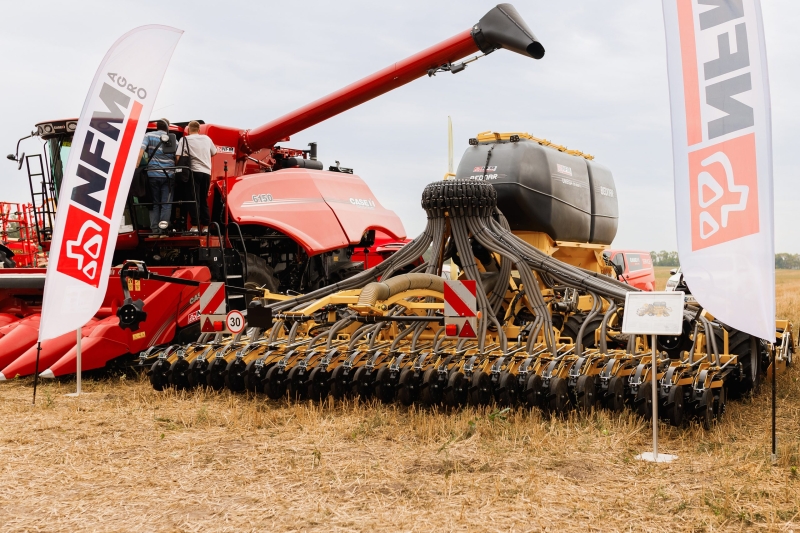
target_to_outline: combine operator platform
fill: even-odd
[[[384,402],[452,406],[489,404],[530,406],[561,415],[574,407],[583,410],[601,406],[618,412],[627,406],[647,417],[651,410],[651,380],[658,380],[661,415],[677,426],[694,416],[707,428],[724,413],[727,399],[752,390],[770,349],[777,349],[784,362],[791,359],[791,329],[787,324],[781,346],[772,347],[721,324],[701,308],[686,306],[686,335],[664,340],[656,376],[651,375],[648,338],[623,335],[620,331],[626,293],[632,288],[598,271],[609,267],[596,263],[594,270],[559,261],[511,231],[509,221],[498,208],[499,187],[476,181],[459,179],[432,183],[425,188],[421,202],[429,218],[424,232],[392,257],[373,268],[337,284],[298,297],[276,301],[269,295],[251,304],[271,310],[270,319],[237,335],[210,334],[189,345],[160,347],[141,354],[155,389],[173,387],[183,389],[199,386],[262,393],[273,399],[374,398]],[[444,327],[445,290],[441,263],[451,260],[461,268],[461,280],[475,280],[477,308],[475,331],[460,338],[458,328]],[[431,247],[431,259],[409,273],[397,273]]]

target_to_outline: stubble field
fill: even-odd
[[[31,406],[32,380],[17,380],[0,385],[0,531],[450,531],[800,531],[800,377],[795,367],[778,381],[779,458],[775,465],[770,460],[769,394],[766,388],[754,398],[730,404],[724,421],[707,433],[694,425],[680,430],[661,424],[661,450],[679,456],[677,463],[656,466],[633,458],[650,447],[651,426],[630,413],[615,415],[602,411],[555,420],[527,410],[465,409],[453,412],[360,403],[290,403],[227,393],[156,393],[145,380],[130,377],[84,382],[85,395],[77,399],[63,396],[75,388],[74,382],[45,382],[39,389],[36,407]],[[778,271],[778,312],[800,323],[800,272]]]

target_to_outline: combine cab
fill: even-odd
[[[161,239],[150,233],[146,198],[130,196],[117,240],[114,265],[127,260],[145,261],[151,267],[179,269],[195,280],[203,277],[198,270],[207,272],[207,277],[240,288],[263,288],[273,293],[307,293],[340,283],[388,257],[408,241],[402,223],[394,213],[384,208],[362,179],[341,165],[326,166],[316,158],[316,143],[304,148],[288,148],[291,135],[421,77],[442,72],[460,73],[474,58],[458,62],[470,54],[487,54],[502,47],[528,57],[540,58],[545,52],[514,8],[504,3],[488,12],[477,24],[453,37],[258,128],[248,130],[201,122],[200,132],[209,136],[217,147],[217,155],[212,158],[211,187],[207,200],[212,217],[209,236],[187,232],[193,223],[186,214],[190,202],[175,202],[171,233]],[[45,253],[49,248],[62,173],[69,152],[76,120],[41,122],[33,135],[46,142],[46,154],[18,155],[8,156],[28,170],[35,216],[34,225],[38,244]],[[147,330],[146,343],[126,332],[128,342],[108,343],[94,350],[84,341],[83,364],[86,369],[103,367],[110,360],[145,347],[171,340],[168,333],[178,331],[181,324],[164,324],[164,332]],[[35,284],[24,285],[26,311],[35,315],[42,295],[39,277]],[[74,371],[74,349],[70,349],[42,375],[59,375]],[[0,290],[12,290],[0,307],[17,304],[23,286],[0,273]],[[184,308],[196,316],[197,301],[179,301],[169,319],[174,321]],[[36,335],[17,333],[14,354],[27,342],[26,351],[32,346]],[[174,145],[188,123],[172,124],[168,144]],[[229,307],[244,310],[247,305],[243,294],[230,294]],[[0,353],[10,353],[11,333],[0,339]],[[27,317],[27,331],[35,331],[36,316]],[[6,377],[25,374],[19,368],[3,371]],[[184,326],[199,334],[196,318]],[[106,329],[94,329],[93,337],[105,335]],[[106,297],[112,310],[116,301],[109,293]],[[22,311],[9,314],[21,320],[25,316]],[[117,320],[113,317],[97,316],[98,320]]]

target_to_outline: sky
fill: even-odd
[[[614,173],[620,204],[620,222],[614,248],[676,250],[670,123],[663,21],[659,0],[518,0],[513,3],[547,51],[540,62],[503,50],[470,64],[464,72],[422,78],[295,135],[285,145],[304,149],[311,140],[319,143],[319,157],[326,166],[337,160],[363,178],[383,205],[400,215],[409,236],[416,236],[426,225],[419,197],[426,184],[441,179],[447,169],[447,116],[453,120],[455,166],[471,138],[481,131],[524,131],[591,154]],[[155,104],[154,116],[165,116],[174,122],[194,119],[241,128],[254,128],[462,31],[476,23],[496,2],[473,0],[379,2],[350,0],[289,2],[121,1],[24,2],[1,0],[4,15],[0,21],[0,48],[4,62],[0,79],[0,151],[12,153],[19,138],[27,135],[38,121],[78,116],[99,62],[113,42],[126,31],[143,24],[167,24],[184,30]],[[797,97],[800,3],[795,0],[762,1],[770,73],[773,123],[776,252],[800,253],[800,200],[796,154],[800,127],[800,101]],[[28,179],[12,161],[0,160],[0,201],[29,201]],[[40,150],[39,140],[24,141],[20,149],[29,153]]]

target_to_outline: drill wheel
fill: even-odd
[[[206,381],[209,387],[216,391],[223,389],[225,385],[225,373],[228,363],[222,358],[215,358],[209,365],[206,376]]]
[[[549,394],[549,411],[554,414],[563,415],[567,413],[570,405],[569,391],[567,382],[565,379],[558,377],[554,377],[550,379]]]
[[[469,388],[468,398],[469,404],[474,406],[481,405],[485,405],[491,403],[492,397],[492,384],[490,375],[480,370],[474,373],[472,377],[471,384]]]
[[[589,412],[595,406],[596,400],[596,390],[594,376],[582,375],[578,377],[575,390],[577,408],[584,412]]]
[[[158,359],[153,364],[149,373],[150,381],[155,391],[163,391],[169,384],[167,374],[171,364],[165,359]]]
[[[259,367],[256,366],[256,360],[253,360],[246,365],[243,379],[245,390],[255,393],[261,390],[264,371],[263,366]]]
[[[314,402],[319,402],[325,398],[328,394],[328,372],[319,367],[315,367],[309,374],[308,379],[306,382],[306,396]]]
[[[635,402],[636,406],[636,412],[646,420],[650,420],[652,417],[652,389],[651,391],[652,383],[650,382],[646,382],[641,384],[640,383]]]
[[[360,366],[354,373],[351,384],[351,389],[354,396],[359,397],[363,400],[368,400],[372,394],[372,381],[374,377],[374,373],[369,373],[366,366]]]
[[[391,403],[394,398],[394,386],[391,379],[391,372],[389,368],[384,366],[379,369],[376,373],[374,384],[374,394],[382,403]]]
[[[450,373],[447,384],[444,391],[444,402],[451,407],[458,407],[466,404],[467,400],[469,383],[463,372],[455,370]]]
[[[206,379],[208,364],[207,360],[195,359],[190,363],[187,376],[188,381],[191,387],[206,386]]]
[[[178,390],[185,390],[191,388],[188,378],[189,363],[185,358],[181,357],[173,362],[167,374],[170,385],[171,385]]]
[[[606,408],[614,412],[620,412],[625,408],[624,377],[614,376],[609,380],[608,387],[604,401]]]
[[[234,392],[241,392],[246,390],[245,380],[247,365],[243,360],[237,357],[227,365],[224,378],[225,386],[230,390]]]
[[[498,380],[498,386],[495,392],[495,398],[498,404],[505,406],[512,406],[516,404],[518,397],[519,382],[517,376],[507,371],[501,371]]]
[[[267,372],[264,381],[264,391],[270,399],[276,400],[282,398],[286,392],[286,386],[283,373],[280,372],[281,368],[276,364],[271,367]]]
[[[287,389],[288,389],[290,399],[297,400],[303,399],[303,394],[305,387],[305,381],[304,383],[305,374],[301,372],[301,367],[297,366],[293,366],[289,371],[286,378]]]
[[[349,375],[345,375],[345,366],[338,366],[331,372],[330,383],[330,392],[334,399],[340,400],[344,398],[350,390]]]
[[[396,394],[397,400],[402,404],[409,407],[415,399],[416,393],[415,374],[412,369],[406,368],[400,372]]]
[[[664,409],[664,414],[672,426],[679,427],[683,424],[684,418],[684,390],[683,386],[673,386],[669,391],[667,403]]]
[[[439,381],[439,374],[437,368],[431,367],[426,370],[423,375],[420,396],[421,401],[427,405],[433,405],[440,404],[443,400],[443,394],[442,387]]]
[[[533,373],[527,378],[524,394],[524,399],[527,406],[531,408],[542,407],[543,405],[542,399],[543,397],[543,381],[540,375]]]

